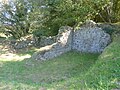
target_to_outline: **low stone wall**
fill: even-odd
[[[103,24],[101,27],[101,24],[96,24],[95,22],[91,21],[87,21],[86,23],[81,26],[78,30],[74,30],[74,31],[72,30],[73,35],[71,47],[73,47],[71,48],[82,52],[90,52],[94,53],[98,52],[102,52],[106,46],[110,43],[110,35],[106,33],[106,31],[101,29],[104,29],[106,28],[105,27],[107,27],[109,26],[107,25],[104,26],[104,28],[103,27]],[[17,50],[26,48],[31,47],[35,47],[39,48],[49,45],[53,44],[59,41],[59,40],[56,39],[60,38],[64,40],[62,41],[63,43],[66,37],[63,38],[61,34],[66,31],[63,30],[63,32],[60,28],[59,33],[59,34],[55,36],[49,37],[43,36],[39,39],[36,37],[31,36],[26,38],[24,41],[24,39],[20,41],[14,41],[16,40],[10,41],[9,42],[10,47],[12,47],[12,48]]]
[[[58,35],[51,37],[41,37],[40,41],[38,38],[31,36],[29,36],[20,41],[14,41],[16,40],[11,41],[5,40],[1,42],[0,43],[1,44],[6,43],[6,45],[8,45],[16,50],[34,46],[40,48],[40,50],[32,55],[32,58],[36,60],[44,60],[51,59],[60,55],[71,50],[76,50],[82,52],[99,53],[101,53],[104,49],[111,41],[110,35],[103,30],[99,25],[92,21],[87,21],[86,23],[81,26],[77,29],[73,30],[73,28],[68,26],[64,26],[59,29],[59,31]]]
[[[36,43],[35,41],[34,46],[39,48],[42,47],[49,45],[50,45],[56,42],[57,36],[49,36],[51,37],[42,36],[39,41],[39,39],[36,39]]]
[[[54,43],[51,45],[46,46],[42,48],[39,49],[41,50],[33,54],[32,58],[36,60],[46,60],[51,59],[60,55],[68,51],[72,50],[76,50],[82,52],[97,53],[101,53],[104,49],[111,41],[110,35],[106,33],[100,28],[97,26],[95,22],[91,21],[87,21],[84,25],[80,27],[81,28],[77,30],[73,30],[71,27],[65,26],[66,27],[61,27],[59,30],[59,32],[57,36],[56,43]]]
[[[40,41],[38,38],[32,37],[31,36],[25,39],[26,40],[18,41],[7,41],[7,42],[10,46],[11,47],[17,50],[20,49],[22,49],[34,46],[40,48],[40,50],[32,55],[32,59],[33,58],[36,60],[45,60],[53,58],[58,56],[68,51],[72,50],[76,50],[82,52],[97,53],[101,53],[104,49],[111,41],[110,35],[100,28],[95,22],[91,21],[87,21],[87,22],[77,29],[78,30],[73,30],[73,28],[68,26],[61,27],[59,30],[59,31],[58,35],[51,37],[41,37]],[[4,40],[3,44],[5,42]],[[1,42],[0,44],[2,44]]]
[[[31,47],[35,47],[39,48],[45,46],[50,45],[56,42],[57,37],[56,36],[48,37],[45,36],[41,37],[40,41],[37,37],[33,37],[27,38],[25,39],[20,41],[12,40],[8,40],[6,41],[10,43],[9,44],[12,48],[17,50],[26,48]]]
[[[17,41],[13,40],[15,41],[10,41],[10,45],[12,48],[17,50],[18,49],[22,49],[30,47],[34,45],[35,41],[31,40],[27,40],[23,41],[25,40],[21,41]]]
[[[37,52],[33,54],[32,58],[36,60],[45,60],[53,58],[58,56],[66,52],[70,51],[72,46],[71,47],[72,43],[71,45],[72,41],[72,28],[67,26],[65,27],[61,27],[57,36],[58,36],[57,39],[56,43],[55,43],[51,45],[46,46],[42,48],[39,48],[41,49]]]

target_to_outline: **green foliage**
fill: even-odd
[[[98,12],[97,11],[97,15],[96,15],[94,20],[97,22],[110,22],[108,23],[118,22],[120,19],[120,0],[111,0],[113,1],[109,0],[104,0],[104,2],[101,1],[103,0],[99,0],[98,0],[97,4],[95,3],[96,4],[93,3],[95,7],[94,10],[95,8]],[[102,2],[100,3],[99,1],[100,1]]]
[[[45,0],[43,4],[40,5],[45,7],[41,9],[43,15],[41,24],[41,28],[43,31],[44,29],[48,36],[49,35],[53,35],[57,34],[58,30],[60,26],[64,26],[66,25],[74,27],[75,26],[80,22],[84,21],[88,19],[90,19],[94,20],[98,22],[110,22],[108,23],[119,21],[119,18],[118,18],[120,10],[119,7],[119,2],[120,1],[116,0],[116,2],[108,0],[87,0],[89,1],[81,0],[49,0]],[[116,10],[112,8],[116,8],[117,10],[116,15],[114,14]],[[116,17],[117,15],[117,19]]]
[[[48,36],[52,35],[56,35],[58,33],[58,29],[62,26],[68,25],[69,26],[75,27],[79,22],[82,22],[88,19],[94,20],[97,22],[107,22],[111,23],[112,22],[116,22],[120,20],[120,1],[118,0],[112,0],[114,1],[108,0],[66,0],[24,0],[14,0],[16,1],[10,4],[4,5],[0,12],[3,12],[1,13],[1,17],[0,21],[4,24],[2,26],[6,29],[2,31],[6,31],[9,33],[13,36],[17,38],[19,38],[22,36],[27,35],[27,33],[32,33],[35,35],[37,35],[33,32],[40,32],[44,32],[44,35]],[[3,23],[10,22],[11,25],[7,25]],[[41,33],[40,34],[38,33],[37,36],[41,37]],[[7,16],[2,13],[7,13],[8,17],[5,17]]]
[[[5,34],[7,35],[11,35],[15,38],[20,38],[22,36],[26,36],[24,35],[28,34],[30,25],[28,18],[29,18],[28,16],[29,12],[28,11],[30,8],[28,4],[28,3],[23,0],[24,1],[19,2],[21,1],[12,2],[11,0],[10,4],[3,4],[2,6],[2,10],[0,14],[1,18],[0,16],[0,21],[2,22],[2,26],[4,29]]]

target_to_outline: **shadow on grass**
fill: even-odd
[[[6,46],[4,48],[4,45],[0,45],[0,61],[20,61],[26,58],[30,58],[34,52],[37,52],[37,50],[40,50],[33,47],[23,49],[15,50],[10,48]]]
[[[73,80],[70,78],[80,78],[80,76],[85,74],[95,62],[97,60],[98,56],[98,54],[89,54],[74,52],[69,52],[65,54],[56,58],[52,60],[46,61],[40,62],[42,61],[37,61],[29,59],[26,59],[22,61],[16,61],[4,62],[0,62],[0,81],[0,90],[2,90],[1,87],[2,88],[1,86],[4,86],[3,90],[7,90],[9,90],[11,87],[12,89],[12,90],[16,89],[23,90],[37,90],[41,87],[50,88],[58,88],[62,86],[60,85],[64,85],[64,82],[68,82],[69,84],[69,80]],[[64,87],[67,88],[69,87]],[[8,89],[5,89],[6,88]]]
[[[26,55],[27,54],[31,55],[38,50],[34,47],[30,47],[32,48],[28,48],[16,50],[16,54],[20,56]]]

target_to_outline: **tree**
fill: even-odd
[[[91,2],[93,4],[89,4],[96,10],[94,11],[98,11],[97,12],[94,19],[96,22],[103,22],[114,23],[119,21],[120,19],[120,0],[104,0],[104,3],[103,1],[99,2],[95,2],[95,0]]]
[[[88,14],[92,12],[91,11],[88,5],[86,7],[86,4],[83,0],[83,2],[79,0],[45,0],[44,2],[46,3],[40,6],[44,6],[44,8],[40,8],[43,10],[41,10],[43,18],[41,24],[42,25],[41,29],[44,30],[45,30],[45,32],[49,35],[53,35],[57,34],[59,27],[65,25],[73,26],[77,24],[78,22],[86,20],[88,15],[90,15]]]
[[[2,7],[0,15],[0,21],[2,22],[2,26],[4,29],[4,33],[7,35],[11,35],[15,38],[21,38],[19,37],[24,36],[29,33],[29,29],[30,25],[29,20],[29,13],[30,7],[28,3],[23,0],[21,1],[23,2],[19,1],[12,1],[8,4],[2,4]]]
[[[27,33],[31,33],[38,37],[42,36],[40,35],[45,35],[49,36],[52,35],[56,35],[60,26],[64,26],[66,25],[74,27],[80,22],[82,22],[88,19],[94,20],[97,22],[116,22],[120,20],[120,1],[118,0],[15,0],[15,1],[8,4],[3,5],[2,12],[1,10],[0,21],[2,22],[2,26],[6,29],[4,31],[10,34],[16,38],[21,38],[19,37],[29,34]]]

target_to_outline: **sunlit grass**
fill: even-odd
[[[3,62],[8,61],[21,61],[27,58],[30,58],[32,56],[28,54],[27,54],[23,56],[15,55],[17,54],[13,54],[9,53],[11,54],[4,54],[0,55],[0,61],[5,61]]]
[[[21,61],[27,58],[30,58],[33,53],[37,51],[39,50],[37,49],[32,47],[30,48],[21,49],[15,50],[11,48],[10,48],[6,45],[0,45],[0,61]]]

